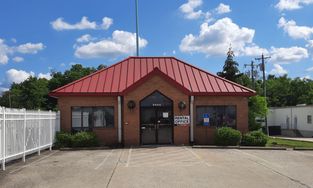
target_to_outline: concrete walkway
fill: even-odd
[[[273,137],[276,138],[284,139],[291,140],[302,141],[313,142],[313,138],[309,138],[297,137],[284,137],[278,136],[280,137]]]

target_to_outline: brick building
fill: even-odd
[[[172,57],[130,57],[107,68],[103,69],[57,89],[50,93],[51,96],[58,98],[58,106],[61,113],[61,129],[65,131],[74,131],[89,130],[95,132],[102,144],[109,145],[121,144],[125,145],[158,144],[173,144],[177,145],[194,143],[199,144],[209,144],[213,142],[215,128],[221,126],[229,126],[244,132],[248,131],[248,97],[255,95],[254,91],[240,85],[219,77]]]

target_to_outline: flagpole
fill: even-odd
[[[135,0],[136,15],[136,55],[139,56],[139,35],[138,20],[138,0]]]

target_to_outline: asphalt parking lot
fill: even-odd
[[[147,148],[132,148],[100,150],[68,151],[50,151],[43,152],[41,156],[34,156],[29,158],[26,163],[18,162],[8,165],[5,172],[0,172],[0,187],[94,187],[203,187],[287,187],[313,187],[313,151],[283,151],[220,149],[193,149],[190,147],[151,147]]]

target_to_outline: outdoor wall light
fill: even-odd
[[[130,110],[134,109],[136,106],[136,105],[135,101],[131,100],[129,101],[128,101],[127,105]]]
[[[180,110],[184,110],[186,107],[186,103],[184,101],[180,101],[178,104],[178,106]]]

